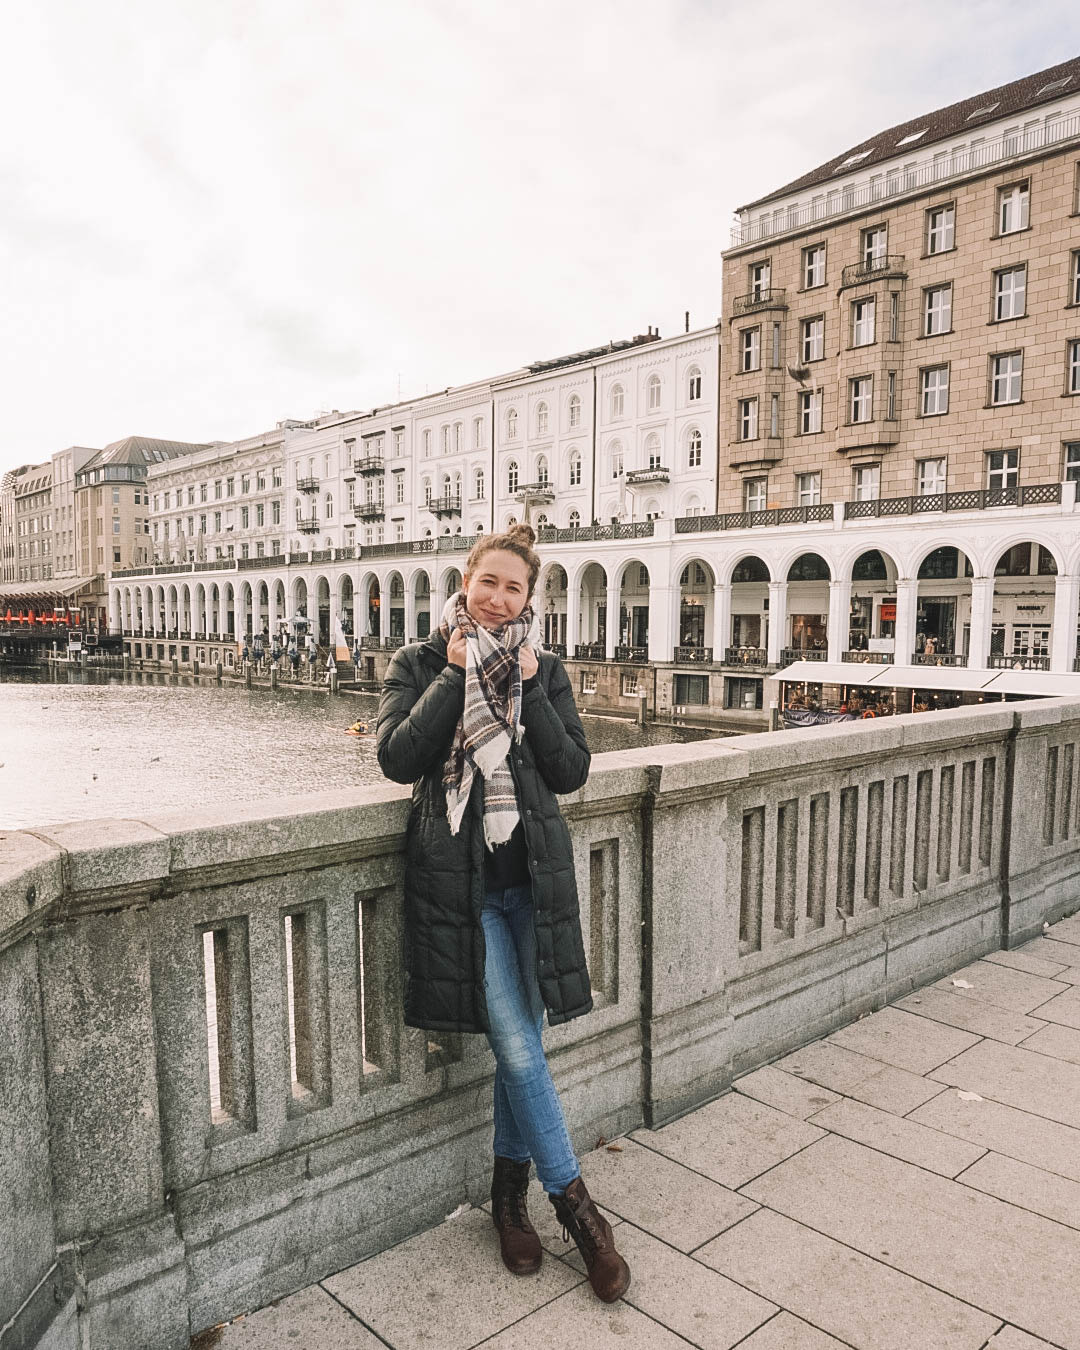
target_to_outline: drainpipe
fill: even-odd
[[[723,324],[721,318],[717,325],[717,342],[716,353],[717,357],[716,410],[715,494],[714,513],[720,514],[720,485],[721,423],[722,419],[721,402],[722,385],[721,376]]]
[[[597,373],[595,363],[592,369],[593,380],[592,399],[592,426],[591,431],[592,447],[592,459],[590,501],[590,511],[588,523],[590,527],[596,518],[596,485],[597,431]]]

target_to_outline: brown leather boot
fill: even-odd
[[[534,1274],[540,1269],[542,1258],[541,1243],[528,1217],[526,1202],[529,1179],[530,1163],[495,1156],[491,1195],[493,1223],[498,1232],[502,1259],[507,1268],[516,1275]]]
[[[602,1301],[613,1302],[622,1296],[630,1286],[631,1275],[628,1265],[616,1249],[611,1226],[597,1209],[586,1188],[583,1179],[578,1176],[562,1196],[548,1195],[564,1230],[564,1240],[572,1238],[581,1253],[592,1290]]]

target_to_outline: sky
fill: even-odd
[[[664,336],[715,322],[721,308],[721,258],[735,210],[885,127],[1080,54],[1080,4],[1058,0],[908,0],[891,8],[846,0],[738,0],[449,0],[334,3],[328,0],[43,1],[6,8],[0,151],[0,472],[74,444],[96,446],[133,434],[188,441],[233,440],[321,410],[369,408],[658,327]]]

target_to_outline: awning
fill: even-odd
[[[1080,673],[1073,674],[1038,671],[1008,671],[987,672],[992,677],[982,688],[981,693],[1044,696],[1063,696],[1080,697]]]
[[[918,666],[901,665],[885,667],[883,671],[873,682],[876,687],[963,691],[980,691],[991,677],[992,672],[969,670],[963,667],[945,666]]]
[[[7,601],[23,600],[30,601],[61,597],[68,597],[82,590],[92,587],[102,579],[96,577],[53,580],[49,581],[8,583],[0,586],[0,600]]]
[[[870,682],[872,673],[885,668],[877,665],[861,665],[854,667],[847,664],[799,660],[777,672],[773,678],[786,681],[838,684],[865,684]]]

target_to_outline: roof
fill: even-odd
[[[596,347],[561,357],[535,361],[529,364],[527,369],[530,374],[540,374],[563,367],[578,364],[632,348],[660,340],[659,330],[654,333],[651,328],[647,335],[638,334],[631,338],[620,340],[611,340],[605,345]]]
[[[807,174],[737,209],[742,211],[874,165],[894,157],[909,147],[913,151],[958,135],[965,135],[987,121],[1006,118],[1080,92],[1080,56],[1062,63],[915,118],[881,132],[841,153]]]
[[[108,463],[151,464],[196,452],[208,448],[210,443],[186,443],[135,436],[131,436],[109,444],[83,465],[85,469]]]

